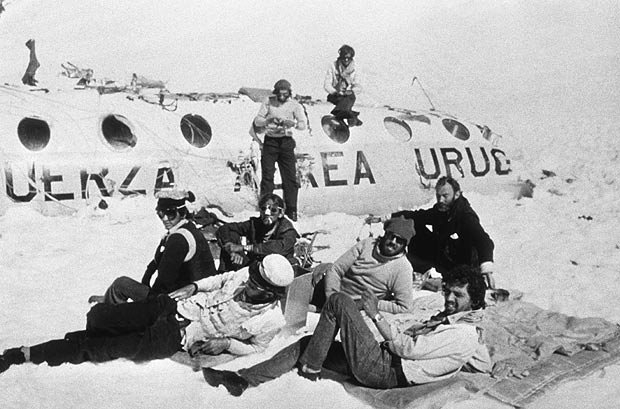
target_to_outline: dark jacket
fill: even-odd
[[[148,285],[153,274],[157,271],[158,275],[151,289],[151,293],[166,294],[200,279],[217,274],[212,254],[209,245],[204,236],[197,228],[193,222],[188,221],[175,232],[164,237],[161,241],[155,253],[153,260],[149,263],[142,279],[142,283]],[[195,243],[195,253],[189,260],[185,261],[190,249],[190,244],[181,229],[189,232]]]
[[[429,209],[410,211],[393,212],[392,217],[403,217],[414,220],[416,234],[409,244],[409,254],[434,262],[436,269],[441,272],[460,264],[478,266],[484,262],[493,260],[494,243],[480,224],[479,218],[465,197],[460,196],[453,204],[448,212],[439,212],[437,204]],[[432,231],[426,227],[432,225]]]
[[[279,218],[271,236],[267,237],[273,226],[265,226],[259,217],[251,217],[249,220],[237,223],[226,223],[217,230],[216,235],[220,246],[230,242],[239,244],[241,241],[241,237],[246,237],[246,244],[253,244],[253,250],[248,253],[249,261],[262,260],[267,254],[279,254],[287,258],[291,264],[295,264],[294,250],[296,241],[299,236],[291,221],[286,218]]]

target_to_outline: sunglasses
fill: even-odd
[[[269,209],[271,213],[277,213],[282,208],[274,204],[268,206],[266,205],[261,206],[260,209],[262,212],[266,212],[268,208]]]
[[[174,208],[170,208],[166,209],[160,209],[156,210],[158,217],[163,220],[165,217],[169,220],[171,220],[177,217],[178,215],[178,209]]]

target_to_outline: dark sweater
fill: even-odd
[[[461,196],[453,204],[448,212],[440,212],[436,203],[432,208],[413,211],[404,211],[393,213],[391,217],[403,217],[414,220],[416,235],[409,244],[409,253],[424,259],[433,261],[438,271],[444,270],[460,264],[479,266],[482,262],[493,261],[494,243],[481,225],[479,218],[465,197]],[[432,225],[432,232],[425,226]]]
[[[151,293],[162,294],[168,293],[203,278],[217,274],[212,254],[204,236],[190,220],[179,228],[190,232],[196,243],[195,253],[191,259],[184,261],[190,249],[187,239],[178,231],[164,237],[159,244],[153,259],[149,264],[142,279],[142,283],[148,285],[153,274],[157,271],[158,275],[151,289]]]

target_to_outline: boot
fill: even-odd
[[[202,368],[203,376],[208,384],[214,387],[217,387],[222,384],[232,396],[240,396],[249,386],[247,381],[235,372],[224,370],[217,370],[210,368]]]
[[[17,365],[25,363],[25,356],[20,346],[16,348],[12,348],[5,350],[3,354],[0,357],[0,373],[5,371],[12,365]]]

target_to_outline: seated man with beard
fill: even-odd
[[[318,265],[314,272],[313,281],[315,288],[312,304],[321,307],[325,300],[335,293],[341,292],[358,300],[366,289],[370,288],[379,299],[379,310],[391,313],[399,313],[408,312],[413,306],[413,279],[412,268],[405,256],[407,245],[415,233],[412,221],[402,218],[393,218],[384,223],[384,235],[377,238],[370,237],[359,242],[345,253],[332,264]]]

